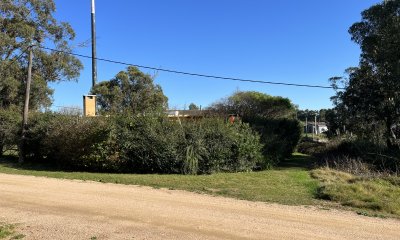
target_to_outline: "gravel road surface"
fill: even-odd
[[[180,191],[134,186],[54,179],[38,177],[0,174],[0,222],[17,223],[17,231],[27,236],[23,239],[170,239],[353,239],[400,239],[400,220],[384,219],[360,216],[351,212],[332,210],[324,210],[313,207],[291,206],[244,201],[198,194]]]

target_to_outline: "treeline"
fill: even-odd
[[[99,83],[92,89],[92,93],[97,95],[100,115],[96,117],[83,117],[79,115],[35,111],[31,112],[22,147],[24,151],[19,153],[27,162],[48,164],[69,170],[104,172],[137,173],[200,174],[209,174],[219,172],[235,172],[263,170],[274,166],[292,154],[300,138],[301,132],[299,122],[294,119],[295,109],[289,99],[271,96],[256,92],[237,92],[228,98],[217,102],[207,109],[208,117],[177,121],[169,118],[165,112],[167,108],[167,99],[160,86],[155,85],[151,76],[134,67],[130,67],[125,71],[121,71],[111,81]],[[0,110],[0,133],[1,137],[0,147],[1,153],[17,146],[21,143],[21,125],[20,106],[13,105]],[[239,116],[233,122],[226,119],[231,115]]]
[[[305,151],[318,152],[323,162],[331,163],[339,162],[343,165],[352,165],[355,161],[365,163],[369,167],[381,171],[399,172],[400,166],[400,42],[400,0],[391,0],[377,4],[362,12],[362,17],[361,21],[353,24],[349,30],[352,40],[360,46],[361,52],[359,66],[346,69],[344,77],[334,77],[330,80],[337,93],[332,98],[335,107],[329,111],[329,117],[326,117],[331,135],[336,138],[325,147],[318,144],[312,148],[310,143],[305,143],[300,147]],[[340,159],[347,159],[347,162]]]
[[[6,151],[19,154],[21,160],[54,164],[60,167],[75,170],[153,173],[170,173],[201,174],[225,171],[227,172],[261,170],[274,166],[293,152],[300,138],[300,126],[295,117],[295,108],[289,99],[253,92],[238,92],[229,97],[214,104],[208,108],[213,117],[191,121],[171,121],[164,112],[168,107],[168,99],[164,94],[160,85],[154,84],[153,77],[132,66],[120,72],[111,80],[99,83],[91,89],[91,93],[97,95],[99,117],[89,118],[73,115],[65,115],[49,112],[53,93],[48,83],[64,80],[77,80],[83,66],[77,58],[69,54],[72,48],[75,35],[74,31],[68,23],[57,21],[54,16],[56,8],[54,0],[28,1],[6,1],[0,5],[0,17],[2,24],[0,47],[0,154]],[[30,113],[24,141],[21,141],[22,123],[21,114],[24,103],[28,53],[27,48],[33,51],[32,83],[29,108]],[[232,124],[225,119],[231,114],[240,116],[240,120]],[[45,51],[44,44],[52,46],[60,52]],[[192,104],[191,109],[198,108]]]
[[[249,113],[239,120],[232,122],[226,120],[227,112],[215,106],[208,110],[214,112],[213,116],[201,119],[181,121],[170,120],[163,112],[147,112],[147,114],[110,113],[107,115],[89,118],[76,115],[69,115],[49,112],[45,113],[37,112],[31,113],[26,135],[24,150],[24,160],[34,163],[49,164],[63,169],[72,170],[104,172],[145,173],[209,174],[219,172],[231,172],[254,171],[267,169],[275,165],[285,158],[291,155],[300,138],[300,130],[299,123],[293,119],[277,117],[273,118],[263,117],[254,113]],[[20,143],[20,115],[14,111],[0,109],[0,133],[2,137],[1,146],[2,152],[15,146]],[[231,97],[254,95],[263,96],[266,102],[275,98],[267,95],[253,92],[239,92]],[[251,104],[264,104],[259,99]],[[282,99],[287,103],[288,99]]]

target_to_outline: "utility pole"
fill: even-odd
[[[308,116],[306,116],[306,120],[305,127],[306,138],[308,138]]]
[[[314,142],[314,140],[315,126],[312,125],[312,121],[311,119],[312,133],[312,139]]]
[[[315,124],[314,130],[315,128],[315,134],[318,135],[317,122],[317,113],[315,116],[315,123],[314,126]]]
[[[24,151],[26,139],[26,134],[28,119],[29,109],[30,93],[32,77],[33,54],[32,50],[33,46],[29,46],[29,51],[28,73],[26,84],[25,98],[24,105],[23,115],[22,132],[19,150],[19,163],[23,163],[24,161],[24,156],[25,152]]]
[[[96,33],[95,14],[95,0],[92,0],[91,21],[91,29],[92,47],[92,87],[94,87],[97,82],[97,73],[96,46]]]

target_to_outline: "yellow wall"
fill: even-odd
[[[87,96],[83,96],[83,102],[84,116],[96,116],[96,96],[94,95],[89,95]]]

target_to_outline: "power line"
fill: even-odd
[[[153,70],[177,74],[193,76],[206,78],[210,78],[226,80],[257,83],[265,84],[280,85],[300,87],[316,88],[329,89],[334,89],[333,87],[329,86],[316,85],[302,84],[291,83],[277,82],[257,80],[246,79],[229,77],[225,77],[213,75],[208,75],[204,74],[194,73],[180,71],[161,68],[146,66],[135,64],[128,63],[119,61],[96,57],[95,59],[100,61],[118,64],[128,66],[134,66],[140,68]],[[40,48],[52,51],[71,55],[84,58],[92,59],[92,57],[90,56],[69,52],[63,51],[41,46],[39,46]],[[337,89],[343,89],[342,87]]]
[[[79,110],[83,110],[83,109],[78,107],[74,107],[60,106],[53,106],[60,109],[66,109]]]

